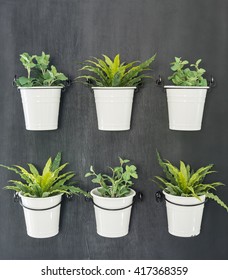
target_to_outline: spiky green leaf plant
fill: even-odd
[[[117,198],[118,197],[123,197],[130,193],[130,189],[134,184],[131,179],[138,179],[137,169],[136,166],[132,165],[128,165],[129,160],[125,159],[126,160],[119,158],[120,164],[121,165],[113,168],[109,167],[111,171],[112,175],[98,173],[100,174],[95,173],[93,166],[90,167],[90,172],[86,173],[85,176],[86,177],[92,176],[95,177],[92,181],[93,183],[98,184],[101,186],[98,190],[102,196],[107,197]]]
[[[43,53],[40,56],[36,55],[29,55],[28,53],[24,53],[20,55],[20,60],[27,71],[27,77],[22,76],[18,78],[15,82],[18,87],[25,87],[46,86],[64,86],[64,81],[66,81],[69,79],[62,73],[58,73],[56,67],[52,65],[49,70],[50,59],[50,55],[49,54],[45,54],[45,52],[41,52]],[[31,77],[31,74],[33,74],[33,77]]]
[[[0,166],[14,172],[20,176],[21,180],[11,180],[9,181],[12,185],[4,187],[6,188],[4,189],[13,190],[19,193],[24,196],[36,198],[41,198],[48,197],[60,194],[83,194],[84,196],[88,196],[88,193],[75,186],[75,185],[69,181],[75,176],[74,172],[70,171],[65,173],[60,172],[69,164],[67,163],[61,165],[61,153],[59,152],[56,156],[54,160],[50,157],[46,163],[41,174],[33,164],[28,163],[29,171],[22,167],[18,165],[11,166],[7,166],[0,164]]]
[[[174,72],[168,79],[172,81],[174,85],[181,86],[207,86],[207,81],[203,76],[206,71],[205,69],[199,67],[199,63],[200,64],[202,60],[198,59],[195,64],[192,64],[189,66],[193,68],[186,67],[190,63],[186,60],[182,60],[181,57],[175,57],[175,61],[171,63],[171,70]]]
[[[144,73],[147,71],[151,70],[150,66],[155,59],[156,54],[147,60],[141,63],[138,61],[134,61],[129,63],[121,62],[119,53],[118,53],[112,61],[107,55],[103,55],[103,60],[95,57],[90,60],[83,61],[83,67],[79,70],[88,73],[88,74],[78,76],[75,80],[80,80],[85,84],[91,87],[93,86],[98,87],[133,87],[137,86],[141,84],[144,78],[152,78],[152,76]]]
[[[206,197],[215,201],[221,206],[225,208],[228,212],[228,206],[216,195],[211,192],[216,191],[217,186],[224,186],[224,184],[220,182],[204,183],[205,177],[210,174],[217,171],[212,170],[213,164],[208,165],[204,167],[202,167],[195,171],[191,169],[190,165],[186,165],[183,161],[180,161],[180,166],[179,168],[175,166],[167,160],[163,161],[161,157],[157,151],[157,156],[159,164],[162,168],[165,175],[165,178],[159,176],[155,176],[156,180],[152,180],[167,193],[175,196],[192,197],[199,199],[200,196],[205,195]]]

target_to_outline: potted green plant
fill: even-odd
[[[117,54],[113,61],[106,55],[103,55],[103,59],[94,58],[93,60],[87,60],[83,63],[83,67],[79,70],[89,72],[89,74],[77,77],[76,80],[80,79],[83,83],[92,88],[94,93],[95,99],[99,130],[108,130],[113,131],[130,130],[130,124],[134,91],[142,82],[143,78],[152,78],[144,72],[150,70],[149,67],[154,60],[156,55],[141,63],[134,61],[127,64],[123,62],[121,63],[119,54]]]
[[[172,130],[177,130],[194,131],[201,130],[202,120],[203,116],[204,106],[207,91],[209,88],[207,81],[204,77],[206,70],[200,67],[201,59],[198,59],[195,64],[191,64],[189,68],[188,66],[189,62],[178,57],[175,57],[175,61],[171,63],[171,69],[173,73],[168,79],[175,85],[168,85],[164,87],[167,93],[168,110],[169,118],[169,128]]]
[[[49,66],[50,62],[50,55],[43,52],[40,56],[36,55],[29,55],[28,53],[24,53],[20,55],[20,60],[27,71],[27,77],[23,76],[15,79],[15,84],[20,91],[21,95],[24,113],[26,128],[28,130],[54,130],[58,128],[58,120],[60,99],[61,95],[61,90],[65,87],[64,83],[69,79],[63,74],[58,72],[55,66]]]
[[[167,160],[162,160],[158,152],[157,154],[159,163],[162,168],[165,175],[165,178],[159,176],[155,176],[156,180],[155,181],[162,190],[166,201],[168,228],[170,234],[181,237],[189,237],[198,235],[200,231],[205,199],[211,199],[217,202],[217,203],[228,211],[228,207],[218,196],[213,193],[218,188],[216,187],[225,185],[222,182],[204,183],[205,177],[210,174],[216,172],[212,170],[214,165],[212,164],[202,167],[195,171],[191,169],[190,165],[186,165],[183,161],[180,161],[180,168],[177,167]]]
[[[63,194],[72,195],[82,194],[88,197],[88,194],[70,182],[70,179],[76,175],[71,171],[61,174],[61,171],[69,164],[67,163],[60,165],[61,159],[61,153],[58,153],[53,161],[49,158],[44,167],[44,168],[41,174],[33,164],[28,164],[29,171],[22,167],[17,165],[11,166],[0,165],[2,167],[14,172],[20,176],[21,180],[11,180],[9,181],[12,185],[4,187],[6,189],[16,191],[20,198],[20,203],[23,207],[27,231],[27,233],[30,237],[39,238],[47,238],[58,234],[59,230],[59,222],[61,202]]]
[[[86,173],[85,177],[93,176],[92,182],[99,185],[99,187],[94,188],[90,193],[92,197],[94,206],[95,212],[97,231],[98,234],[105,237],[115,238],[124,236],[128,234],[131,211],[134,195],[135,197],[136,193],[132,188],[133,184],[132,179],[138,179],[138,175],[136,170],[136,166],[132,165],[128,165],[129,160],[119,158],[121,165],[113,168],[109,167],[111,174],[97,174],[94,170],[92,165],[90,168],[90,172]]]

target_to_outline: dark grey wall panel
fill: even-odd
[[[0,93],[0,162],[8,165],[32,162],[41,167],[49,156],[53,156],[59,151],[63,151],[63,160],[71,162],[69,169],[76,170],[80,185],[89,190],[93,187],[83,176],[92,163],[98,170],[105,171],[105,166],[117,164],[118,155],[131,159],[138,167],[140,177],[136,187],[145,194],[144,202],[134,206],[129,236],[118,239],[105,239],[96,234],[93,208],[80,197],[71,202],[64,201],[62,208],[60,234],[54,238],[42,240],[30,239],[26,234],[22,209],[12,201],[12,192],[0,191],[0,259],[228,259],[228,214],[213,202],[209,202],[205,209],[201,233],[198,237],[186,239],[174,237],[168,234],[165,207],[154,202],[154,194],[156,190],[149,178],[161,173],[156,161],[155,152],[156,148],[167,158],[177,163],[180,158],[196,167],[213,162],[219,173],[210,177],[227,183],[228,128],[227,124],[228,108],[227,80],[228,48],[227,1],[199,0],[186,1],[180,0],[169,1],[143,0],[38,0],[0,0],[0,78],[1,82]],[[165,79],[169,73],[169,64],[174,56],[181,56],[193,61],[201,57],[208,72],[214,75],[217,81],[217,87],[207,97],[202,131],[197,132],[187,132],[169,131],[168,126],[167,106],[165,94],[151,82],[147,82],[142,90],[135,95],[131,130],[124,132],[106,132],[98,131],[94,100],[93,95],[80,84],[74,84],[62,97],[58,131],[40,132],[25,131],[22,107],[19,93],[10,85],[14,74],[21,74],[23,69],[19,61],[19,54],[25,51],[32,53],[39,53],[43,50],[52,55],[54,65],[74,79],[78,68],[77,64],[90,56],[99,56],[103,53],[112,56],[119,52],[125,61],[139,59],[144,60],[157,52],[157,57],[154,67],[154,75],[162,74]],[[3,187],[12,176],[8,171],[0,169],[0,186]],[[222,187],[218,194],[228,202],[228,189]]]

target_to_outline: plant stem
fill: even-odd
[[[28,76],[29,79],[30,77],[31,69],[29,68],[27,68]]]

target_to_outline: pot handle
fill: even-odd
[[[166,198],[162,191],[157,191],[155,194],[155,198],[156,202],[158,202],[159,203],[164,201],[164,200],[169,203],[177,206],[187,207],[191,207],[198,206],[204,204],[209,200],[206,197],[205,201],[202,202],[197,204],[181,204],[175,203],[167,199]]]
[[[216,86],[216,82],[213,76],[211,75],[210,79],[206,81],[209,87],[208,91],[209,93],[212,89],[213,88]],[[159,75],[157,79],[155,81],[156,86],[161,87],[162,87],[164,92],[165,92],[164,85],[164,81],[160,75]]]
[[[14,195],[14,202],[18,202],[23,208],[33,211],[45,211],[50,210],[54,208],[55,208],[61,204],[61,201],[57,204],[51,207],[47,208],[40,209],[36,209],[30,208],[26,206],[22,203],[22,201],[17,192]],[[73,195],[67,195],[67,197],[70,201],[72,199]]]
[[[136,192],[136,196],[133,198],[133,202],[129,205],[125,207],[114,209],[105,208],[98,205],[94,203],[94,202],[92,198],[85,197],[85,200],[88,202],[92,202],[93,205],[103,210],[110,211],[118,211],[126,209],[130,207],[138,201],[142,202],[143,200],[143,193],[141,192]]]

